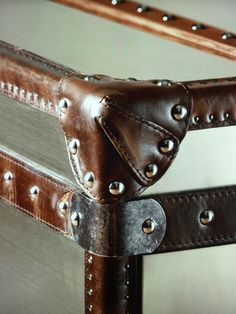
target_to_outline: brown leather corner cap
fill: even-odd
[[[98,202],[107,203],[131,198],[137,195],[147,187],[159,180],[167,170],[175,157],[181,141],[185,135],[189,125],[192,107],[191,99],[186,88],[180,84],[171,83],[167,81],[158,82],[152,81],[124,81],[103,77],[98,81],[85,81],[73,76],[62,79],[59,85],[59,94],[60,118],[65,135],[70,159],[75,176],[79,184],[87,194]]]

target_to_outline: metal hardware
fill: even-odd
[[[204,210],[200,215],[200,220],[202,224],[206,225],[210,223],[214,220],[214,212],[211,210]]]
[[[159,80],[157,81],[157,85],[161,87],[168,87],[172,85],[172,81],[165,79],[161,80]]]
[[[122,0],[111,0],[111,4],[113,5],[117,5],[122,3]]]
[[[224,113],[224,118],[227,119],[229,118],[230,114],[227,112]]]
[[[88,75],[84,77],[84,80],[87,81],[97,81],[98,80],[96,76],[92,75]]]
[[[212,121],[213,121],[214,117],[214,115],[212,114],[209,115],[209,120]]]
[[[79,214],[75,211],[73,213],[72,211],[71,218],[71,223],[73,227],[78,227],[80,222],[80,218]]]
[[[172,110],[172,116],[175,120],[179,121],[185,118],[186,117],[188,112],[186,107],[182,105],[178,104],[174,106]]]
[[[62,98],[59,102],[59,107],[61,112],[64,113],[66,112],[69,106],[70,102],[67,98]]]
[[[39,187],[35,185],[36,186],[32,186],[30,189],[30,195],[34,196],[37,195],[38,195],[39,191]]]
[[[199,23],[195,24],[194,25],[193,23],[192,28],[193,31],[205,29],[205,26],[203,24]]]
[[[152,178],[157,174],[158,170],[158,168],[156,164],[148,164],[145,169],[145,174],[148,178]]]
[[[138,5],[137,10],[138,13],[142,13],[148,11],[148,6],[144,5]]]
[[[112,182],[109,186],[109,190],[111,194],[116,195],[120,195],[124,193],[125,189],[125,187],[123,183],[121,182],[116,181]]]
[[[164,236],[166,228],[166,217],[162,206],[156,201],[152,199],[144,199],[123,203],[105,204],[103,205],[95,202],[81,194],[74,194],[72,198],[71,212],[73,216],[80,217],[79,228],[72,223],[73,233],[78,244],[86,250],[97,255],[106,256],[126,256],[143,254],[153,252],[160,244]],[[148,224],[148,219],[152,219],[152,223]],[[125,267],[129,269],[129,263]]]
[[[13,175],[12,172],[8,171],[3,175],[4,180],[7,181],[11,181],[13,179]]]
[[[60,214],[64,216],[65,215],[66,215],[68,207],[68,202],[64,201],[61,201],[59,202],[57,207]]]
[[[175,16],[171,14],[166,14],[162,16],[162,20],[165,22],[172,20],[176,19],[175,18]]]
[[[80,145],[80,143],[78,139],[72,139],[70,143],[69,144],[69,149],[72,155],[73,153],[73,155],[76,154]]]
[[[169,139],[165,139],[163,140],[162,140],[159,146],[161,152],[163,153],[167,153],[171,152],[174,148],[174,144],[173,140]]]
[[[91,172],[87,172],[84,177],[84,184],[85,182],[86,186],[91,187],[93,186],[94,178],[94,174]]]
[[[226,32],[222,34],[221,38],[224,40],[232,39],[236,37],[233,33],[229,32]]]
[[[148,218],[150,219],[146,219],[143,224],[142,229],[143,227],[143,231],[145,234],[149,234],[153,233],[156,227],[156,223],[152,220],[154,219]]]

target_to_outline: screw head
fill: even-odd
[[[87,172],[84,177],[84,181],[85,183],[88,187],[92,187],[94,182],[94,176],[93,172]]]
[[[156,227],[156,223],[155,222],[152,218],[149,218],[145,220],[142,226],[143,231],[145,234],[149,234],[153,233]]]
[[[116,195],[120,195],[124,193],[125,189],[125,187],[123,183],[121,182],[116,181],[112,182],[109,186],[109,190],[111,194]]]
[[[178,104],[174,106],[172,110],[172,116],[175,120],[179,121],[184,119],[187,115],[188,112],[186,107],[182,105]]]
[[[194,31],[203,29],[206,27],[204,25],[200,23],[197,23],[192,25],[192,30]]]
[[[168,87],[172,86],[172,81],[165,79],[161,80],[158,80],[157,85],[161,87]]]
[[[210,223],[214,220],[214,212],[211,210],[204,210],[200,215],[200,220],[202,224],[206,225]]]
[[[221,38],[224,40],[232,39],[236,37],[233,33],[229,32],[226,32],[222,34]]]
[[[62,113],[66,113],[67,110],[69,106],[70,102],[67,98],[62,98],[59,102],[59,108]]]
[[[165,139],[163,140],[162,140],[159,147],[160,147],[161,152],[165,154],[166,153],[167,153],[171,152],[174,148],[174,144],[173,140],[169,139]]]
[[[69,149],[71,153],[72,154],[76,154],[80,145],[80,141],[77,139],[72,139],[70,143],[69,144]]]
[[[3,176],[5,182],[6,181],[11,181],[13,179],[13,175],[12,172],[8,171],[6,172],[5,172]]]
[[[145,175],[149,178],[153,178],[158,172],[158,166],[155,164],[148,164],[145,169]]]
[[[39,187],[35,185],[31,187],[29,193],[30,191],[30,195],[33,197],[37,196],[39,193]]]
[[[73,212],[71,215],[71,223],[74,227],[78,227],[80,222],[80,218],[78,213],[77,212]]]
[[[58,204],[58,207],[57,205],[59,213],[64,216],[64,214],[65,216],[68,208],[68,202],[64,201],[60,201]]]

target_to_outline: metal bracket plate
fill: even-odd
[[[75,238],[79,245],[88,251],[101,256],[126,256],[144,254],[153,252],[160,244],[164,236],[166,228],[166,217],[163,209],[157,201],[152,199],[145,199],[132,201],[124,203],[102,205],[94,202],[85,196],[80,194],[74,194],[71,207],[72,227]]]

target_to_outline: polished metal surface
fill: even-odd
[[[202,224],[206,225],[210,223],[214,220],[214,216],[215,216],[213,211],[211,210],[204,210],[200,215],[200,220]]]
[[[80,145],[80,143],[78,139],[72,139],[70,143],[69,144],[69,149],[71,154],[75,155],[77,152]]]
[[[60,201],[58,204],[58,210],[60,214],[64,216],[65,215],[66,215],[68,207],[68,202],[66,201]]]
[[[11,181],[13,179],[13,175],[12,172],[8,171],[4,174],[4,176],[3,177],[5,181]]]
[[[91,172],[87,172],[84,177],[84,181],[85,183],[88,187],[92,187],[94,182],[94,174]]]
[[[176,105],[172,110],[172,115],[175,120],[179,121],[185,118],[186,117],[188,112],[186,107],[182,105]]]
[[[115,181],[113,182],[109,185],[109,190],[111,194],[116,195],[120,195],[124,193],[125,189],[124,183]]]
[[[158,166],[155,164],[148,164],[145,169],[145,175],[149,178],[153,178],[158,172]]]
[[[163,154],[171,152],[174,148],[174,142],[170,139],[164,139],[166,140],[162,140],[159,146],[162,153],[165,153]]]

